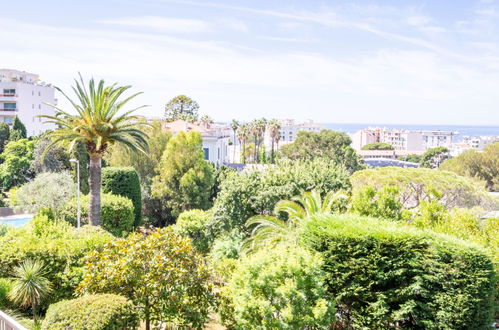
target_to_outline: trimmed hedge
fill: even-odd
[[[137,313],[133,304],[124,297],[118,295],[106,294],[101,295],[90,295],[70,300],[64,300],[50,306],[43,321],[41,329],[54,330],[78,329],[95,330],[109,330],[136,329],[139,325],[139,321]]]
[[[124,236],[133,230],[134,219],[133,206],[131,200],[125,197],[109,194],[101,194],[101,223],[103,228],[111,233],[115,236]],[[68,202],[61,212],[61,217],[74,226],[76,226],[77,220],[77,202],[76,198],[74,198]],[[81,224],[84,225],[89,223],[89,195],[84,195],[81,199]]]
[[[14,267],[26,259],[41,260],[46,266],[46,276],[54,286],[49,298],[48,303],[71,297],[82,278],[82,259],[88,252],[97,250],[113,239],[112,235],[98,227],[84,226],[79,231],[63,221],[57,222],[51,221],[45,216],[36,216],[31,222],[24,226],[10,229],[5,235],[0,237],[0,278],[10,278]]]
[[[102,170],[102,193],[109,193],[129,198],[132,202],[134,207],[134,213],[135,217],[134,224],[135,227],[139,226],[141,221],[142,204],[141,189],[139,177],[136,171],[133,167],[104,167]]]
[[[319,216],[306,223],[303,229],[303,241],[309,246],[322,254],[325,263],[323,268],[327,273],[326,283],[329,293],[336,298],[336,304],[340,317],[340,327],[363,329],[411,328],[416,329],[484,329],[491,325],[494,306],[495,278],[493,262],[485,250],[473,244],[448,236],[440,235],[423,231],[393,222],[349,215],[342,216]]]

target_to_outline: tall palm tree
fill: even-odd
[[[275,159],[275,143],[278,146],[279,141],[281,136],[280,131],[281,127],[278,121],[274,119],[270,121],[267,125],[267,129],[269,130],[269,134],[271,138],[271,144],[272,142],[271,149],[271,163],[274,163]]]
[[[68,100],[77,114],[72,114],[54,105],[50,105],[57,110],[55,116],[39,116],[47,119],[47,123],[56,124],[59,128],[47,134],[53,140],[47,148],[57,144],[68,146],[70,150],[79,142],[83,143],[90,157],[89,174],[90,204],[90,225],[100,225],[101,160],[109,145],[120,143],[130,150],[145,152],[147,148],[147,134],[140,130],[141,126],[150,126],[147,122],[139,120],[139,116],[131,115],[135,111],[145,106],[141,106],[127,111],[121,112],[127,103],[141,93],[137,93],[122,99],[122,95],[132,86],[118,86],[114,84],[106,87],[104,80],[100,80],[97,86],[92,78],[86,87],[81,74],[79,81],[75,80],[76,85],[72,88],[76,96],[76,100],[71,99],[61,89],[57,88]]]
[[[259,246],[263,245],[272,244],[271,245],[283,240],[293,240],[296,227],[305,220],[314,215],[321,214],[332,214],[335,203],[340,199],[349,198],[341,191],[336,192],[331,191],[322,199],[320,193],[316,190],[309,192],[305,192],[300,196],[295,197],[290,200],[282,200],[277,203],[274,209],[274,214],[286,213],[288,220],[283,220],[273,216],[257,215],[249,218],[246,224],[247,227],[253,227],[250,237],[243,243],[243,249],[250,252]]]
[[[246,161],[246,144],[250,137],[250,128],[248,124],[244,124],[239,127],[237,131],[238,137],[242,146],[242,153],[241,151],[242,157],[242,161],[245,165]]]
[[[14,268],[13,275],[13,283],[11,291],[9,293],[9,298],[15,303],[22,307],[32,308],[33,318],[36,322],[36,308],[48,295],[52,290],[50,281],[45,276],[45,269],[44,264],[40,261],[34,261],[30,259],[26,260],[18,266]]]
[[[240,127],[240,123],[237,120],[233,119],[230,125],[233,131],[233,135],[234,139],[233,140],[234,144],[233,151],[233,158],[235,161],[236,149],[236,133],[239,127]]]

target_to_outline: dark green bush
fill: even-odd
[[[248,218],[257,214],[270,214],[279,200],[289,199],[300,194],[305,191],[309,191],[315,189],[324,194],[332,190],[350,189],[349,174],[344,167],[338,167],[334,161],[330,160],[317,159],[312,161],[283,161],[276,165],[270,165],[264,169],[246,170],[239,173],[229,173],[226,179],[222,182],[220,191],[214,205],[214,221],[213,226],[216,231],[224,231],[228,232],[234,229],[245,232],[245,223]]]
[[[8,294],[10,291],[12,286],[12,282],[10,279],[6,278],[0,278],[0,309],[2,309],[6,307],[9,307],[10,303],[9,299],[8,298]]]
[[[134,226],[139,226],[141,221],[142,204],[141,195],[141,190],[139,177],[136,171],[133,167],[104,167],[102,170],[102,192],[121,196],[129,198],[132,202],[134,207],[134,216],[135,214]]]
[[[207,224],[211,221],[212,217],[212,211],[207,211],[199,210],[195,209],[182,212],[177,219],[174,229],[178,234],[191,238],[193,246],[201,253],[207,253],[209,248],[209,242],[207,228]]]
[[[101,223],[103,228],[116,236],[124,236],[133,230],[134,219],[133,206],[131,200],[125,197],[109,194],[101,194]],[[75,197],[65,206],[61,212],[61,217],[70,223],[75,226],[77,222],[77,201]],[[89,196],[86,195],[81,197],[81,221],[82,225],[89,223],[88,215],[89,203]]]
[[[323,268],[327,273],[326,284],[330,294],[336,298],[336,304],[340,317],[341,327],[360,329],[410,328],[415,329],[484,329],[490,326],[494,303],[495,275],[492,261],[486,252],[476,245],[447,236],[433,234],[393,222],[347,215],[348,216],[319,216],[306,223],[303,230],[303,239],[306,244],[322,254],[325,263]]]
[[[112,330],[135,329],[139,326],[139,321],[137,313],[133,304],[124,297],[118,295],[106,294],[101,295],[90,295],[70,300],[64,300],[50,306],[41,327],[42,329],[53,330],[79,329],[94,330]]]
[[[78,230],[63,221],[55,222],[50,220],[45,216],[37,216],[28,224],[22,227],[10,229],[4,236],[0,237],[0,277],[11,278],[13,268],[26,259],[40,260],[46,265],[47,277],[53,285],[53,290],[49,298],[48,303],[71,297],[82,276],[82,258],[90,251],[94,251],[113,239],[112,235],[97,227],[86,226]]]

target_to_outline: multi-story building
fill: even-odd
[[[18,117],[26,127],[28,136],[32,136],[37,135],[47,130],[56,128],[54,124],[48,124],[44,123],[42,118],[36,117],[39,115],[54,115],[56,110],[44,103],[56,105],[57,101],[55,98],[55,90],[52,86],[41,81],[38,75],[21,71],[6,69],[0,69],[0,121],[12,125],[14,118]]]
[[[301,123],[297,123],[292,119],[284,119],[279,121],[281,127],[280,132],[281,137],[279,143],[284,144],[290,143],[294,141],[299,131],[319,132],[325,127],[310,120],[305,121]],[[266,139],[270,140],[270,136],[266,135]]]
[[[173,134],[176,134],[181,131],[185,132],[192,131],[196,131],[200,133],[202,140],[202,144],[205,160],[209,161],[217,165],[221,165],[226,163],[229,161],[228,156],[228,150],[229,136],[226,127],[214,124],[206,125],[208,124],[200,124],[192,123],[182,120],[178,120],[171,122],[165,122],[163,126]]]
[[[394,129],[381,128],[378,127],[374,128],[369,128],[358,131],[352,135],[352,146],[357,150],[361,150],[363,146],[371,143],[378,142],[388,143],[393,146],[395,150],[409,152],[417,154],[422,153],[428,149],[442,146],[450,148],[453,136],[457,133],[449,131],[438,131],[416,130]]]

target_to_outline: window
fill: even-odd
[[[34,90],[32,90],[32,94],[34,97]]]
[[[16,103],[4,103],[4,110],[12,111],[16,110]]]
[[[209,160],[209,148],[203,148],[204,154],[204,158],[205,160]]]
[[[15,89],[3,89],[3,92],[4,96],[14,96],[15,94]]]
[[[5,117],[4,122],[8,124],[12,124],[13,122],[13,118],[11,117]]]
[[[34,104],[32,104],[32,109],[34,109]]]
[[[38,95],[39,96],[41,96],[41,92],[39,90]]]
[[[217,148],[217,158],[220,159],[220,148]]]
[[[38,108],[41,109],[41,105],[39,103]]]

